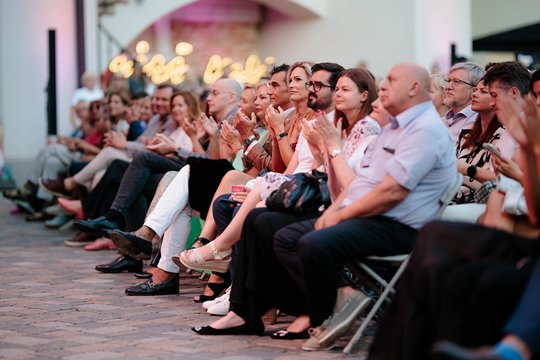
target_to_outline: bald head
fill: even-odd
[[[238,101],[241,95],[243,88],[241,84],[236,80],[227,78],[223,78],[218,80],[217,79],[216,83],[221,83],[233,93],[236,97],[235,101]]]
[[[429,74],[427,70],[421,66],[415,63],[409,62],[400,64],[396,66],[402,66],[404,71],[408,74],[411,80],[418,82],[421,91],[429,93],[431,88],[431,80]]]
[[[219,121],[223,120],[225,116],[235,108],[240,98],[242,91],[242,85],[236,80],[225,78],[223,78],[216,81],[212,86],[212,88],[207,100],[209,112],[211,114]]]
[[[415,63],[407,62],[396,65],[390,70],[385,79],[381,84],[380,89],[380,98],[384,107],[391,115],[395,116],[413,106],[430,99],[430,91],[431,83],[429,74],[426,69]]]

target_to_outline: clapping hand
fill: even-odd
[[[302,118],[301,120],[303,135],[307,139],[310,150],[314,158],[319,158],[324,151],[325,147],[324,141],[321,136],[319,132],[313,127],[312,123],[308,122],[306,119]]]
[[[191,138],[197,137],[197,130],[194,124],[187,118],[183,121],[182,126],[182,128],[187,135]]]
[[[241,111],[238,111],[233,119],[236,129],[242,138],[246,138],[253,134],[256,126],[256,117],[254,113],[251,114],[251,118],[249,117]]]
[[[266,120],[268,124],[269,128],[271,128],[275,134],[282,134],[285,130],[285,117],[283,109],[279,106],[277,110],[272,106],[268,106],[266,113]]]
[[[342,126],[342,118],[338,119],[336,126],[334,126],[327,120],[325,115],[319,110],[316,114],[317,119],[314,125],[314,127],[318,132],[323,140],[325,145],[328,152],[329,153],[336,149],[341,149],[342,139],[343,135]]]
[[[242,145],[239,132],[232,126],[227,122],[222,122],[221,136],[227,145],[233,150],[237,150],[242,147]]]
[[[158,133],[154,137],[146,147],[149,150],[162,155],[166,155],[175,151],[176,149],[176,145],[174,141],[170,138],[162,134]]]
[[[205,115],[207,114],[201,113],[200,119],[199,119],[204,129],[210,138],[211,137],[217,137],[217,136],[219,129],[218,124],[217,124],[212,116],[209,117]]]

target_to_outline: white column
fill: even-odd
[[[97,26],[98,22],[98,0],[84,0],[84,33],[85,45],[85,57],[86,71],[89,71],[99,75],[99,72],[106,70],[98,68],[98,59],[97,42],[98,30]]]
[[[156,39],[156,43],[153,47],[151,43],[151,50],[150,52],[155,54],[158,53],[164,55],[167,60],[169,60],[175,56],[172,41],[171,25],[171,21],[170,16],[164,16],[155,22],[154,25]]]
[[[441,72],[445,72],[450,68],[451,54],[450,48],[452,43],[456,43],[457,54],[469,58],[472,56],[472,33],[471,0],[413,0],[415,9],[413,22],[415,29],[414,41],[415,47],[415,61],[430,70],[435,62],[440,68]]]

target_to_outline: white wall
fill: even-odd
[[[289,63],[300,60],[309,60],[317,62],[326,61],[336,62],[346,67],[356,66],[360,60],[367,60],[370,70],[377,76],[384,76],[391,66],[398,62],[415,60],[413,19],[414,11],[411,0],[388,0],[375,2],[363,0],[340,0],[329,3],[326,16],[322,18],[290,21],[272,12],[267,23],[262,27],[259,42],[259,51],[262,56],[275,56],[279,62]]]
[[[540,1],[536,0],[471,0],[471,6],[473,19],[472,26],[472,34],[474,39],[481,37],[495,34],[501,32],[540,22]]]
[[[45,90],[48,78],[48,28],[56,28],[57,58],[57,90],[58,128],[60,133],[67,133],[69,127],[69,102],[76,85],[75,13],[73,0],[18,0],[16,1],[0,1],[0,51],[2,58],[0,65],[0,92],[2,105],[0,116],[3,120],[5,137],[4,147],[8,161],[26,160],[34,158],[43,147],[46,140],[46,97]]]
[[[456,44],[456,51],[459,56],[471,57],[472,53],[471,30],[471,0],[414,0],[415,12],[415,19],[414,23],[415,33],[415,58],[418,63],[429,69],[436,63],[441,72],[447,72],[451,65],[451,43]]]
[[[126,47],[142,32],[148,27],[161,18],[181,7],[197,0],[150,0],[141,2],[131,1],[126,4],[117,4],[114,8],[114,15],[101,16],[100,22],[107,31],[112,34],[119,43]],[[119,53],[120,49],[116,44],[110,44],[104,34],[99,34],[100,49],[101,53],[98,62],[98,67],[100,71],[105,71],[110,60]]]

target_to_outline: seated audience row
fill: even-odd
[[[386,310],[369,354],[372,359],[430,358],[433,344],[440,358],[475,359],[454,343],[471,347],[498,342],[504,325],[516,304],[538,257],[538,181],[539,113],[529,95],[540,96],[539,72],[532,75],[518,62],[491,63],[485,70],[472,63],[456,63],[443,78],[431,77],[423,67],[412,63],[401,63],[392,68],[378,87],[368,70],[346,69],[335,63],[311,63],[303,61],[274,68],[270,79],[244,89],[236,80],[220,79],[213,84],[207,99],[208,113],[201,113],[197,97],[189,92],[176,92],[171,85],[160,85],[152,96],[153,113],[144,132],[128,137],[127,121],[134,128],[142,116],[131,116],[127,109],[129,102],[119,93],[110,93],[106,104],[95,102],[87,116],[84,103],[80,103],[81,131],[74,135],[88,141],[61,139],[47,147],[29,186],[4,194],[20,202],[33,193],[35,207],[44,206],[56,195],[62,208],[78,214],[75,225],[81,232],[65,244],[89,249],[118,248],[121,255],[111,263],[95,266],[101,272],[134,271],[147,280],[124,291],[131,296],[178,294],[180,267],[213,272],[203,293],[196,298],[211,314],[226,315],[209,325],[192,328],[199,335],[264,334],[266,316],[278,309],[297,318],[287,327],[270,335],[277,339],[305,339],[303,350],[330,350],[373,300],[367,286],[355,289],[343,280],[343,265],[369,257],[414,253],[392,304]],[[510,352],[528,360],[537,350],[539,315],[531,310],[531,299],[537,292],[537,265],[521,303],[506,330],[509,334],[494,351],[499,358]],[[464,182],[444,218],[479,224],[431,223],[440,207],[439,199],[458,174],[463,174]],[[72,176],[62,177],[71,163],[84,157],[72,154],[75,148],[83,148],[95,157],[84,166],[77,165]],[[206,220],[198,239],[187,249],[192,217]],[[524,325],[529,311],[534,315],[532,329]],[[304,191],[307,179],[315,179],[316,187]],[[146,273],[141,273],[144,259],[151,260]],[[47,161],[61,164],[45,171]],[[39,190],[34,183],[41,175]],[[297,200],[292,196],[304,190]]]

